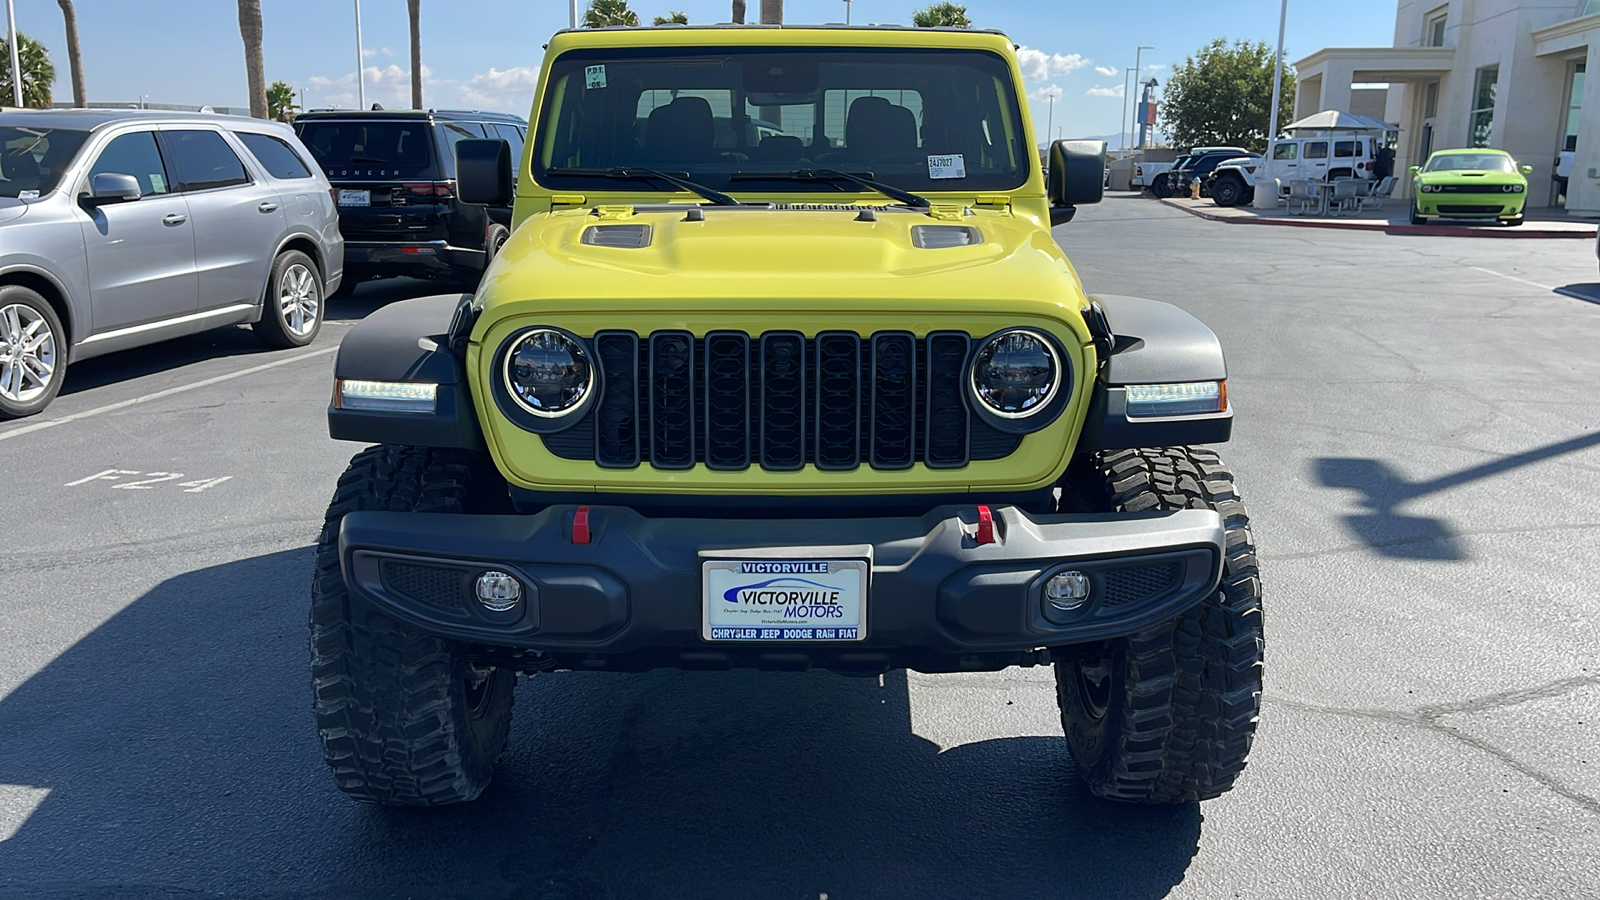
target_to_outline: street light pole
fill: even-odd
[[[8,43],[13,89],[12,93],[14,106],[23,107],[22,90],[22,82],[20,65],[17,33],[13,0],[6,0],[6,7],[8,26]]]
[[[1046,137],[1048,142],[1049,136],[1053,130],[1053,104],[1055,97],[1054,91],[1048,94],[1049,107],[1048,107]]]
[[[577,9],[578,7],[577,0],[569,0],[569,28],[573,29],[577,29]]]
[[[1279,126],[1279,111],[1283,63],[1283,46],[1288,0],[1281,0],[1279,31],[1275,63],[1266,151],[1263,162],[1258,166],[1252,207],[1258,209],[1276,209],[1278,200],[1276,184],[1268,191],[1267,186],[1268,166],[1265,161],[1272,159],[1273,144]]]
[[[357,55],[357,66],[358,108],[364,110],[366,106],[364,98],[364,54],[362,46],[360,15],[360,0],[354,0],[355,20],[355,31]]]
[[[1126,134],[1124,128],[1129,120],[1128,113],[1128,107],[1129,91],[1128,86],[1129,76],[1138,70],[1134,68],[1125,68],[1124,73],[1123,93],[1124,103],[1119,130],[1119,152],[1124,152],[1127,148]]]
[[[1141,81],[1142,71],[1142,50],[1147,49],[1154,49],[1153,47],[1141,45],[1136,48],[1136,58],[1135,75],[1133,80],[1135,90],[1137,90]],[[1132,128],[1130,122],[1130,138],[1135,130]],[[1134,149],[1140,152],[1145,148],[1141,146]],[[1138,108],[1135,104],[1135,115],[1137,115]]]
[[[843,0],[846,6],[846,20],[845,24],[849,25],[851,21],[851,12],[852,0]]]

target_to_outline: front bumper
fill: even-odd
[[[1514,218],[1523,214],[1527,193],[1507,193],[1496,191],[1477,194],[1453,193],[1418,192],[1415,197],[1420,215],[1452,218]]]
[[[486,256],[483,250],[454,246],[443,240],[419,242],[346,240],[344,258],[346,267],[372,274],[445,274],[462,269],[483,270]]]
[[[827,519],[718,519],[646,518],[624,507],[588,507],[589,543],[574,543],[575,506],[557,506],[529,516],[461,516],[384,512],[352,512],[342,522],[339,549],[345,580],[353,595],[378,610],[439,636],[479,646],[483,652],[530,651],[565,668],[637,670],[650,668],[821,667],[849,671],[989,669],[1044,661],[1040,649],[1116,638],[1161,623],[1209,595],[1220,579],[1224,529],[1219,514],[1205,509],[1150,515],[1031,515],[1012,507],[994,507],[994,542],[979,544],[977,507],[942,507],[920,517]],[[702,637],[702,562],[714,556],[760,559],[764,558],[863,559],[869,566],[864,638],[850,641],[708,641]],[[1087,573],[1093,587],[1088,601],[1070,614],[1046,620],[1041,587],[1053,574],[1070,569]],[[491,569],[513,573],[523,585],[523,602],[499,614],[478,604],[472,589],[478,575]]]

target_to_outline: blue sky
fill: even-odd
[[[1153,0],[1126,7],[1104,2],[1049,4],[1024,0],[969,0],[968,12],[977,27],[1001,29],[1020,45],[1037,131],[1045,137],[1048,92],[1058,90],[1052,121],[1066,137],[1116,134],[1121,113],[1123,69],[1134,65],[1136,44],[1154,45],[1142,55],[1147,77],[1164,80],[1164,73],[1214,37],[1275,42],[1279,4],[1273,0],[1225,0],[1206,4]],[[154,102],[245,106],[246,87],[236,4],[227,0],[76,0],[89,99],[136,102],[142,93]],[[428,106],[500,109],[527,116],[544,40],[568,23],[565,0],[421,0],[426,102]],[[355,105],[354,17],[352,0],[262,0],[267,76],[305,89],[308,106]],[[1327,46],[1388,46],[1393,42],[1394,0],[1348,0],[1330,5],[1300,2],[1290,4],[1285,49],[1291,61]],[[410,105],[405,0],[362,0],[367,101],[392,106]],[[56,100],[71,100],[62,21],[57,0],[14,0],[19,29],[48,46],[57,67]],[[681,8],[694,24],[728,21],[730,4],[724,0],[630,0],[643,20]],[[924,0],[856,0],[851,22],[906,23]],[[788,23],[843,22],[846,8],[841,0],[786,0],[784,17]],[[755,20],[760,0],[748,0],[750,18]]]

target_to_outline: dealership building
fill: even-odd
[[[1324,109],[1351,110],[1353,93],[1365,85],[1388,84],[1384,118],[1401,126],[1396,154],[1398,173],[1405,176],[1405,166],[1421,164],[1432,150],[1466,147],[1491,147],[1505,150],[1535,170],[1529,177],[1529,207],[1558,206],[1557,166],[1567,178],[1564,206],[1575,213],[1600,214],[1600,79],[1585,79],[1585,71],[1600,71],[1600,0],[1398,0],[1393,47],[1325,48],[1297,61],[1296,119]]]

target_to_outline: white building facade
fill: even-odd
[[[1324,48],[1297,62],[1296,119],[1324,109],[1349,110],[1353,85],[1389,83],[1385,118],[1402,126],[1395,162],[1399,174],[1422,162],[1432,150],[1479,146],[1503,149],[1535,170],[1529,178],[1529,207],[1555,206],[1559,187],[1552,177],[1565,151],[1566,207],[1573,212],[1600,213],[1600,0],[1398,0],[1393,48]],[[1410,191],[1408,181],[1396,194]]]

